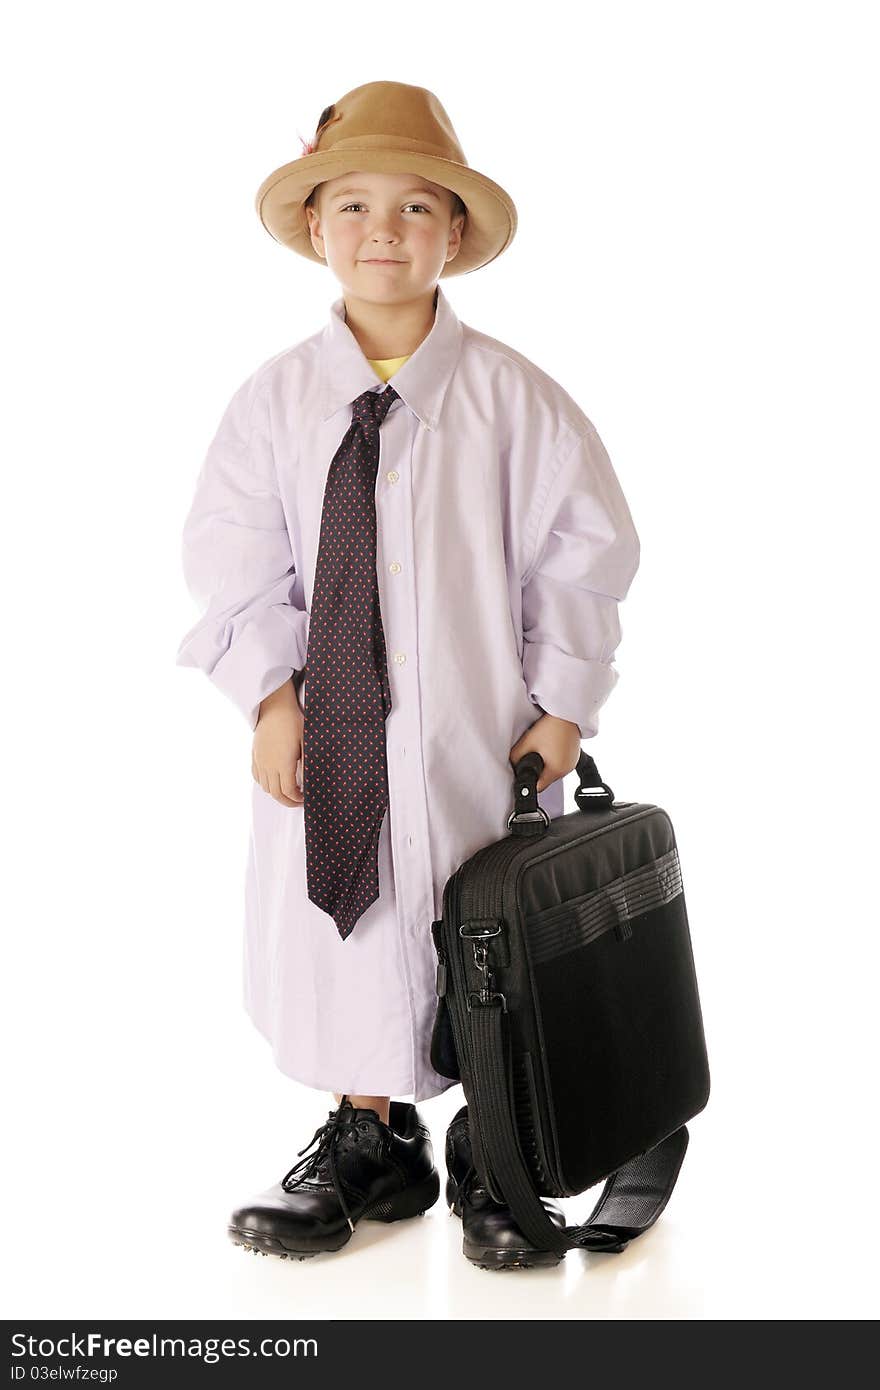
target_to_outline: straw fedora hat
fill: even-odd
[[[322,112],[313,140],[304,143],[303,156],[278,168],[263,181],[256,196],[256,208],[264,226],[276,241],[320,264],[326,264],[312,247],[304,203],[317,184],[347,173],[363,172],[414,173],[457,193],[468,211],[458,254],[442,268],[440,277],[466,273],[489,263],[509,246],[516,232],[517,216],[514,203],[505,190],[486,176],[469,167],[446,111],[433,93],[422,87],[387,81],[358,86]]]

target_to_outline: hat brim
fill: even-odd
[[[486,265],[500,255],[513,240],[518,222],[514,202],[502,187],[469,166],[438,156],[359,145],[325,152],[318,151],[279,167],[262,182],[256,196],[256,208],[263,226],[277,242],[322,265],[326,262],[313,250],[303,203],[317,184],[349,172],[415,173],[458,193],[469,211],[459,253],[443,267],[440,278],[466,273]]]

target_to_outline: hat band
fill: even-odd
[[[313,153],[326,154],[342,150],[349,151],[362,149],[366,151],[378,148],[390,148],[420,154],[443,158],[451,162],[460,162],[450,154],[449,147],[437,145],[430,142],[418,141],[406,136],[380,135],[359,136],[335,141],[325,149],[316,149]],[[467,164],[462,154],[461,162]]]

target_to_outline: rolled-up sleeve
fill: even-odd
[[[596,736],[599,711],[619,679],[613,658],[621,638],[618,604],[626,597],[639,565],[640,544],[630,511],[606,450],[591,424],[562,453],[544,493],[537,498],[538,515],[532,561],[522,584],[523,672],[530,699],[540,710],[578,724],[582,739]]]
[[[181,641],[174,664],[199,668],[234,702],[254,730],[258,720],[260,702],[305,665],[309,615],[294,602],[296,570],[287,521],[279,493],[267,398],[256,373],[239,388],[226,410],[201,467],[182,535],[182,560],[185,583],[203,614]]]

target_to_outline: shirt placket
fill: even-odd
[[[395,402],[380,434],[380,457],[376,483],[377,571],[393,706],[386,722],[390,826],[399,938],[411,1009],[414,1086],[421,1090],[426,1071],[423,1059],[425,1040],[419,1037],[419,1019],[424,1016],[425,1001],[434,997],[433,965],[426,947],[433,909],[433,882],[428,836],[427,794],[421,753],[422,743],[418,671],[418,633],[414,565],[412,462],[418,419],[403,405]]]

